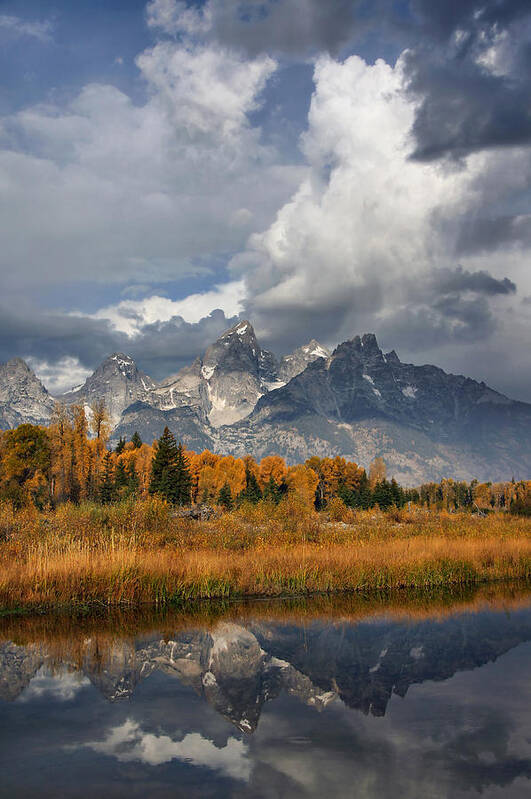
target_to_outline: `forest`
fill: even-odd
[[[333,458],[313,456],[303,464],[288,466],[279,455],[268,455],[257,462],[250,454],[241,458],[205,451],[198,453],[186,450],[167,428],[159,439],[151,444],[143,442],[136,432],[129,442],[121,438],[113,449],[109,448],[109,425],[105,405],[97,401],[88,412],[82,405],[68,409],[58,404],[51,425],[47,428],[26,424],[0,433],[0,501],[8,502],[16,509],[32,504],[41,509],[54,508],[61,504],[90,502],[105,504],[157,496],[174,506],[209,505],[219,513],[230,511],[245,504],[270,503],[277,505],[291,494],[316,511],[377,508],[384,510],[414,505],[440,511],[466,511],[482,514],[501,511],[527,516],[531,515],[531,481],[485,483],[458,481],[450,478],[412,488],[403,488],[394,479],[388,480],[383,457],[375,458],[368,469],[338,456]]]

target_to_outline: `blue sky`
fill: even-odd
[[[280,354],[316,336],[328,347],[362,332],[375,331],[384,348],[396,348],[403,360],[431,363],[481,379],[515,397],[531,401],[530,373],[531,276],[529,271],[531,159],[531,14],[523,0],[487,1],[389,0],[210,0],[194,4],[183,0],[56,2],[0,2],[0,233],[1,237],[0,360],[22,355],[54,392],[79,382],[109,352],[120,349],[133,355],[145,371],[159,379],[191,360],[239,316],[251,319],[262,343]]]

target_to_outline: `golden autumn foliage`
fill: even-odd
[[[462,509],[481,514],[507,510],[522,515],[531,515],[531,481],[487,483],[467,483],[445,478],[438,483],[427,483],[416,489],[403,490],[396,483],[385,479],[386,468],[382,457],[371,462],[369,479],[363,467],[342,457],[312,457],[303,464],[288,467],[280,455],[267,455],[258,463],[249,455],[242,457],[184,450],[184,457],[190,476],[190,499],[193,504],[221,505],[229,510],[234,503],[263,501],[277,503],[291,497],[311,508],[325,510],[339,518],[352,508],[402,507],[409,502],[437,510],[452,512]],[[109,425],[107,411],[102,403],[94,403],[89,411],[81,405],[66,408],[58,403],[49,428],[26,425],[0,434],[0,498],[9,499],[17,508],[32,502],[40,507],[88,501],[112,502],[134,497],[141,500],[149,496],[152,465],[156,444],[142,443],[137,435],[129,442],[121,441],[115,452],[108,449]]]

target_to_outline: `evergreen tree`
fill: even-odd
[[[115,449],[115,453],[118,455],[122,453],[125,447],[126,442],[126,438],[120,437],[118,442],[116,445]]]
[[[262,499],[262,494],[257,480],[255,474],[251,471],[247,464],[245,473],[246,481],[246,488],[240,493],[239,498],[242,501],[247,501],[253,504],[257,503]]]
[[[225,483],[222,487],[219,492],[218,498],[218,502],[224,509],[228,511],[232,510],[233,506],[233,501],[231,489],[229,484]]]
[[[391,481],[390,487],[392,499],[392,503],[398,508],[402,508],[405,503],[405,497],[403,489],[398,485],[397,481],[393,478]]]
[[[128,475],[124,465],[123,461],[119,461],[116,468],[114,481],[115,489],[119,492],[123,489],[128,485]]]
[[[180,442],[177,449],[176,470],[175,497],[175,502],[180,505],[188,505],[191,501],[191,491],[192,479],[186,458],[184,454],[184,448]]]
[[[271,501],[278,505],[282,496],[281,487],[277,485],[272,475],[271,475],[268,482],[265,487],[263,493],[263,499]]]
[[[143,442],[139,434],[136,430],[131,439],[131,442],[134,446],[137,449],[141,447]]]
[[[103,459],[103,473],[100,484],[99,491],[99,496],[101,504],[107,504],[113,501],[115,492],[114,489],[115,485],[114,481],[112,457],[110,452],[108,450]]]
[[[352,507],[357,507],[365,510],[370,508],[373,505],[372,494],[369,483],[369,480],[365,471],[363,470],[357,490],[353,492],[352,503]]]
[[[348,488],[344,483],[340,483],[338,487],[337,493],[337,497],[339,497],[347,507],[355,507],[356,503],[357,497],[355,492]]]
[[[375,485],[372,494],[372,503],[378,505],[381,510],[385,510],[393,505],[393,495],[390,483],[385,479]]]
[[[153,494],[159,494],[170,502],[175,502],[176,463],[177,457],[177,445],[174,437],[168,427],[165,427],[162,435],[155,444],[155,452],[152,459],[149,492]]]
[[[190,503],[191,477],[184,454],[182,444],[177,445],[174,436],[166,426],[162,435],[157,442],[154,456],[152,460],[151,477],[149,491],[153,494],[158,494],[173,504],[185,505]]]

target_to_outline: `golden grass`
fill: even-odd
[[[15,514],[6,506],[0,508],[0,606],[7,608],[26,606],[54,607],[66,604],[98,606],[136,606],[147,602],[160,606],[176,601],[221,597],[298,595],[319,592],[389,590],[409,588],[428,589],[510,579],[531,578],[531,523],[526,519],[499,514],[481,518],[458,514],[395,511],[387,513],[345,511],[344,521],[331,521],[293,501],[281,505],[249,507],[202,524],[172,517],[170,509],[156,499],[110,507],[91,505],[76,507],[64,505],[55,512],[41,513],[31,508]]]

